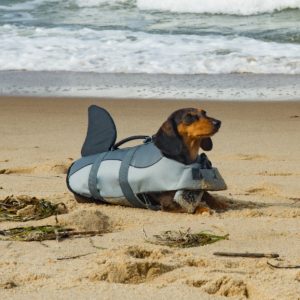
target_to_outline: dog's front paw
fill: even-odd
[[[201,205],[201,202],[202,192],[196,191],[182,190],[178,190],[175,194],[174,198],[174,202],[175,202],[180,205],[180,206],[185,212],[193,214],[199,205]]]

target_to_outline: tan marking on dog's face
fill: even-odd
[[[213,123],[214,119],[206,117],[206,112],[202,110],[196,110],[196,109],[186,113],[182,118],[182,121],[177,125],[177,129],[180,135],[184,137],[184,136],[189,138],[190,139],[201,139],[201,137],[209,137],[213,135],[216,131],[216,129]]]

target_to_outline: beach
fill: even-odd
[[[1,299],[120,299],[165,299],[172,297],[185,299],[300,299],[300,268],[276,268],[269,265],[282,266],[300,266],[300,184],[300,101],[289,101],[263,102],[164,100],[151,99],[43,98],[1,96],[0,101],[1,138],[0,149],[0,200],[12,195],[17,196],[23,195],[65,204],[69,212],[57,216],[58,224],[66,224],[79,230],[103,230],[103,235],[97,236],[38,242],[0,241],[0,291]],[[182,107],[200,107],[206,110],[208,115],[222,121],[222,129],[213,137],[214,149],[207,153],[214,166],[218,168],[228,186],[228,190],[214,193],[229,205],[227,211],[198,215],[169,213],[118,206],[77,203],[66,187],[65,179],[67,170],[71,163],[80,157],[80,151],[87,131],[87,109],[91,103],[103,107],[113,115],[118,131],[118,140],[131,135],[141,134],[152,135],[172,112]],[[207,231],[222,235],[229,234],[229,239],[203,246],[181,249],[147,243],[144,238],[168,230],[185,230],[189,228],[194,232]],[[267,253],[279,253],[280,259],[262,258],[220,257],[212,254],[217,251]],[[0,222],[0,230],[25,225],[56,225],[55,216],[41,220],[25,222]]]
[[[124,299],[202,299],[300,300],[300,71],[300,0],[259,1],[255,0],[170,1],[150,0],[1,0],[0,8],[0,299]],[[111,113],[117,128],[117,141],[132,135],[154,135],[172,112],[180,108],[193,107],[204,109],[209,116],[222,121],[221,129],[213,138],[213,150],[206,153],[227,184],[227,190],[211,193],[228,207],[222,211],[206,211],[201,214],[172,213],[96,203],[78,203],[67,187],[66,178],[70,165],[79,158],[87,130],[87,113],[89,105],[98,105]],[[182,248],[150,242],[164,232],[177,233],[195,247]],[[39,226],[39,234],[30,227],[22,237],[18,230],[23,226]],[[204,236],[202,245],[195,245],[195,237]],[[225,252],[236,256],[219,256],[216,252]]]

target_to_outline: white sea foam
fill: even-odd
[[[115,0],[65,0],[65,4],[75,5],[79,7],[96,7],[102,5],[112,5],[120,3],[126,3],[135,5],[142,10],[150,10],[167,11],[181,13],[199,13],[220,14],[251,15],[265,13],[269,13],[289,8],[296,9],[300,9],[300,0],[212,0],[208,1],[192,0]],[[7,5],[0,5],[0,10],[31,10],[40,5],[46,3],[57,2],[57,0],[28,0],[24,2],[11,3]]]
[[[21,28],[11,25],[0,26],[0,70],[53,70],[106,72],[117,73],[158,73],[179,74],[222,73],[236,73],[234,72],[300,74],[300,45],[265,42],[243,37],[206,36],[188,35],[160,35],[138,32],[111,30],[97,31],[90,29],[73,30],[64,28],[37,28],[31,27]]]
[[[249,15],[273,12],[277,10],[279,11],[284,9],[291,8],[300,8],[300,0],[208,0],[210,1],[193,0],[137,0],[137,5],[140,9],[149,10],[156,10],[176,12],[183,13],[185,12],[190,13],[199,13],[222,14]]]

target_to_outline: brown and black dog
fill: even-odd
[[[161,151],[163,155],[169,158],[185,164],[189,164],[194,163],[197,159],[200,148],[205,151],[210,151],[213,146],[211,138],[219,129],[221,125],[221,121],[207,116],[206,111],[194,108],[184,108],[173,112],[163,124],[153,138],[154,143]],[[201,193],[200,192],[186,191],[185,195],[190,199],[186,200],[194,204],[192,213],[201,213],[205,211],[210,211],[210,208],[215,209],[226,209],[225,203],[217,200],[207,192]],[[186,208],[174,201],[175,191],[157,193],[149,193],[152,202],[160,203],[162,210],[174,212],[187,212]],[[197,197],[201,198],[197,202]]]
[[[219,129],[221,125],[221,121],[207,116],[204,110],[193,108],[184,108],[173,112],[163,124],[151,139],[164,156],[187,165],[193,163],[197,160],[199,150],[210,151],[213,146],[211,138]],[[181,190],[180,191],[154,192],[137,195],[140,197],[146,197],[149,202],[153,205],[160,205],[162,210],[172,212],[180,212],[197,213],[210,212],[210,209],[226,209],[226,204],[212,197],[208,192],[204,191]],[[86,198],[75,194],[75,197],[78,202],[94,202],[92,199]]]
[[[195,162],[198,156],[199,149],[201,148],[206,151],[210,151],[213,146],[212,141],[210,137],[218,131],[221,125],[221,121],[207,116],[204,110],[192,108],[187,108],[183,109],[180,109],[172,113],[159,129],[157,133],[154,137],[154,143],[166,157],[176,160],[185,164],[190,164]]]

